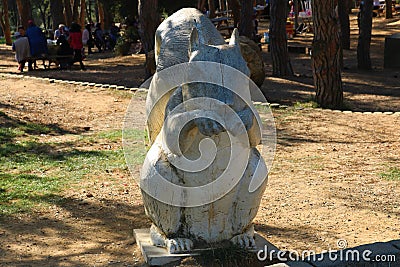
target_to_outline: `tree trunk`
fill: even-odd
[[[206,0],[198,0],[197,7],[197,9],[201,11],[202,12],[203,12],[206,2]]]
[[[139,25],[140,25],[139,29],[139,33],[144,52],[146,56],[146,61],[149,61],[150,59],[148,55],[150,51],[154,50],[154,40],[155,32],[160,22],[159,15],[157,11],[158,7],[158,0],[139,0],[138,5]],[[151,77],[151,71],[146,68],[146,78]],[[150,62],[146,62],[146,66],[151,66]]]
[[[79,17],[80,24],[83,28],[84,27],[86,23],[86,2],[85,0],[81,0],[80,9],[80,19]]]
[[[225,0],[219,0],[219,10],[222,11],[226,10],[225,4]]]
[[[361,12],[360,17],[360,23],[358,43],[357,50],[357,58],[358,68],[361,69],[368,70],[372,68],[370,53],[371,36],[372,28],[372,20],[373,0],[364,0],[364,5]]]
[[[28,20],[32,19],[32,10],[31,5],[29,0],[17,0],[17,5],[19,16],[19,25],[22,25],[26,30],[28,26]]]
[[[282,76],[293,75],[293,71],[288,53],[287,44],[286,26],[287,12],[287,4],[285,1],[277,0],[271,0],[270,3],[271,7],[270,26],[269,32],[271,53],[273,69],[273,76]]]
[[[67,27],[70,27],[72,22],[72,13],[71,4],[70,0],[63,0],[64,10],[65,24],[66,22]]]
[[[1,11],[0,16],[0,20],[2,29],[5,37],[6,45],[12,45],[11,33],[10,26],[9,16],[8,1],[6,0],[2,0],[3,6],[3,11]]]
[[[341,40],[341,44],[343,49],[349,50],[350,48],[350,23],[348,10],[350,6],[350,1],[348,0],[338,0],[338,12],[340,24]]]
[[[79,23],[79,17],[80,19],[79,10],[79,6],[80,0],[71,0],[72,12],[72,21],[78,23]]]
[[[97,8],[98,12],[98,22],[101,23],[101,28],[104,29],[104,10],[102,2],[101,2],[98,0],[97,2],[98,10]]]
[[[392,9],[392,0],[385,0],[385,18],[388,19],[393,18]]]
[[[95,17],[97,22],[100,20],[99,15],[99,2],[96,0],[94,2],[95,8],[94,6],[95,13]]]
[[[43,23],[44,29],[48,29],[48,26],[46,20],[46,14],[45,10],[48,8],[46,7],[43,8],[39,3],[38,7],[40,15],[41,18]]]
[[[241,13],[241,9],[240,5],[239,0],[228,0],[228,5],[227,9],[232,10],[232,14],[234,23],[234,27],[237,28],[239,24]]]
[[[88,22],[92,22],[93,21],[92,18],[91,2],[91,1],[92,0],[88,0],[88,4],[87,6],[86,13],[88,17]]]
[[[209,18],[215,18],[216,14],[215,13],[215,4],[214,0],[208,0],[209,10]]]
[[[294,0],[294,23],[295,29],[294,34],[296,37],[298,27],[299,27],[298,19],[299,7],[299,0]]]
[[[313,0],[312,2],[314,33],[312,56],[312,66],[315,90],[316,90],[316,100],[319,105],[324,108],[341,108],[343,103],[343,92],[341,76],[340,59],[340,40],[338,28],[339,28],[335,10],[335,0]]]
[[[111,28],[112,20],[113,22],[112,12],[110,12],[112,4],[108,0],[104,0],[102,1],[103,11],[103,20],[104,20],[102,24],[103,24],[105,30],[109,30]]]
[[[50,0],[50,9],[52,17],[52,28],[53,30],[57,29],[59,24],[61,23],[65,24],[65,18],[63,12],[63,5],[62,0]]]
[[[239,33],[241,36],[245,36],[251,39],[252,40],[254,40],[254,36],[253,15],[253,1],[245,0],[241,0],[241,9],[239,27]]]

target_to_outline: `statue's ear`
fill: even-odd
[[[199,46],[200,46],[198,30],[195,28],[193,28],[190,36],[189,53],[189,54],[195,51],[199,50]]]
[[[239,44],[239,35],[238,30],[239,29],[235,28],[232,33],[230,40],[229,45],[233,45],[238,46]]]

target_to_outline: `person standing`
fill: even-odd
[[[28,23],[28,28],[26,32],[26,36],[27,36],[29,41],[30,51],[32,57],[40,57],[48,54],[47,43],[47,42],[46,38],[41,29],[34,24],[33,20],[29,20]],[[33,70],[32,65],[33,61],[30,60],[28,63],[28,68],[29,70]]]
[[[71,65],[76,62],[80,63],[81,70],[85,70],[85,67],[83,63],[82,52],[83,45],[82,40],[81,26],[78,24],[73,22],[70,28],[69,39],[68,39],[70,46],[74,51],[74,55],[73,60]]]
[[[26,62],[31,55],[30,54],[30,49],[29,42],[28,38],[24,36],[18,31],[19,32],[15,32],[14,37],[17,39],[13,42],[12,47],[12,49],[15,53],[15,59],[17,60],[19,67],[18,65],[18,69],[21,73],[22,72]]]
[[[92,54],[93,53],[91,49],[94,47],[94,42],[91,31],[91,24],[87,24],[84,29],[82,35],[82,41],[83,45],[88,47],[88,54]]]
[[[105,43],[103,37],[103,32],[101,28],[101,24],[100,23],[96,23],[95,26],[94,36],[95,44],[98,49],[99,53],[100,53],[103,51],[101,50],[105,48]]]

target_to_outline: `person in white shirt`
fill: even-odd
[[[54,35],[54,40],[59,40],[57,39],[61,36],[59,35],[65,34],[65,25],[63,24],[59,24],[59,26],[57,30],[55,30]]]
[[[17,39],[13,42],[12,46],[12,50],[15,51],[15,58],[17,61],[19,65],[18,70],[23,73],[23,69],[27,60],[28,60],[31,55],[30,54],[30,50],[29,41],[27,37],[21,35],[20,32],[16,32],[13,36]]]

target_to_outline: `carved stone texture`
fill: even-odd
[[[242,55],[245,60],[250,71],[250,77],[254,82],[257,86],[261,87],[265,79],[264,65],[260,48],[258,46],[255,42],[244,36],[240,36],[240,47]]]
[[[231,157],[235,159],[231,134],[246,137],[245,142],[248,147],[248,155],[241,175],[237,176],[239,182],[221,197],[212,202],[196,206],[174,206],[159,200],[157,193],[153,196],[142,190],[146,213],[152,221],[151,236],[152,243],[157,246],[166,247],[170,253],[179,253],[192,250],[193,247],[228,241],[246,247],[254,247],[254,232],[252,221],[256,215],[266,184],[266,180],[253,192],[249,192],[250,184],[257,168],[262,165],[260,175],[266,179],[267,173],[265,164],[256,147],[260,142],[260,132],[255,126],[255,116],[245,101],[223,86],[214,84],[197,82],[182,85],[163,97],[150,111],[147,105],[148,116],[147,125],[152,145],[146,157],[141,176],[141,185],[151,184],[160,195],[165,188],[153,181],[158,174],[171,183],[180,186],[198,188],[216,181],[230,166]],[[208,19],[196,9],[186,8],[177,12],[164,21],[157,30],[155,52],[158,72],[179,63],[203,61],[220,63],[232,67],[249,76],[247,65],[240,52],[238,31],[234,30],[229,44],[225,44],[223,38]],[[194,161],[202,156],[199,151],[202,142],[207,139],[215,144],[215,156],[207,167],[195,172],[184,170],[172,164],[171,160],[189,159]],[[238,119],[235,123],[223,108],[213,107],[216,100],[228,107]],[[193,195],[170,195],[171,200],[182,197],[182,203]],[[180,129],[182,120],[188,116],[194,118]],[[150,88],[148,98],[154,97],[157,86]],[[169,138],[177,134],[179,131],[179,137],[174,144]],[[222,77],[223,82],[234,77]],[[242,128],[235,126],[238,120]],[[234,165],[239,165],[243,162],[234,162]],[[210,73],[210,75],[219,75],[219,73]],[[200,100],[205,97],[209,100]],[[199,105],[205,106],[199,109]]]

